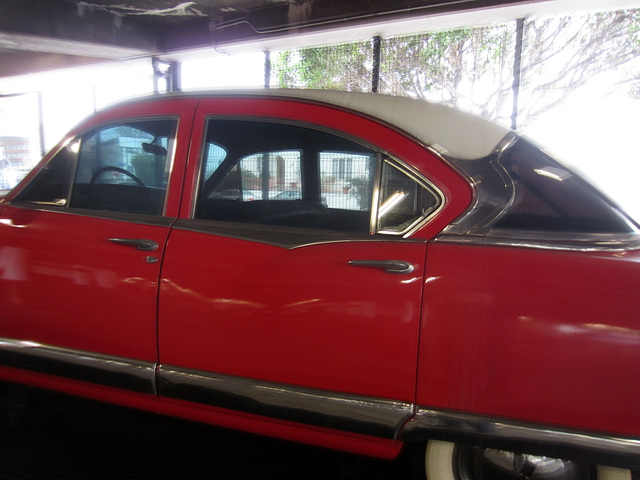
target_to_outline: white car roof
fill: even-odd
[[[425,144],[433,147],[441,153],[451,157],[463,160],[482,158],[494,152],[500,143],[511,130],[476,116],[439,104],[417,99],[379,94],[320,90],[266,89],[252,92],[258,94],[302,98],[331,104],[361,112],[391,124],[410,134]]]
[[[213,96],[258,96],[283,97],[327,103],[374,117],[406,132],[424,144],[433,148],[442,154],[459,160],[470,160],[482,158],[494,153],[503,139],[512,131],[482,118],[450,107],[420,99],[372,93],[349,92],[326,90],[280,89],[255,89],[253,90],[232,90],[183,92],[166,96],[209,98]],[[146,99],[158,99],[164,96],[155,95]]]

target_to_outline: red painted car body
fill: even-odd
[[[510,131],[422,102],[371,95],[287,91],[156,97],[127,103],[96,114],[73,130],[0,205],[0,378],[230,427],[387,458],[395,457],[405,443],[432,438],[482,442],[506,449],[512,440],[549,454],[563,454],[569,442],[604,463],[629,467],[640,452],[640,243],[637,225],[580,178]],[[545,432],[558,433],[545,451]]]

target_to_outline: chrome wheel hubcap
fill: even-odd
[[[468,446],[457,446],[456,451],[456,457],[457,477],[461,480],[586,480],[594,478],[590,467],[576,462],[561,459],[525,454],[520,454],[507,451]]]

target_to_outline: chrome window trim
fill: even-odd
[[[178,219],[172,229],[218,236],[233,239],[249,241],[273,246],[290,250],[309,246],[335,243],[354,242],[396,242],[425,243],[424,239],[401,238],[393,236],[373,235],[366,233],[360,233],[291,227],[207,220],[194,220]]]
[[[288,421],[383,438],[392,439],[396,438],[402,426],[413,415],[413,404],[404,402],[303,387],[201,371],[171,366],[160,365],[158,372],[158,389],[160,397],[166,397]]]
[[[45,209],[42,204],[31,202],[16,202],[5,205],[15,208],[67,215],[71,215],[117,221],[151,226],[166,227],[170,227],[175,220],[175,217],[170,217],[144,214],[134,213],[126,213],[87,209],[71,208],[60,206],[47,206]]]
[[[66,142],[65,143],[65,148],[71,148],[73,143],[77,149],[75,153],[75,159],[71,173],[71,177],[69,181],[70,185],[64,205],[60,205],[69,208],[75,187],[76,187],[75,180],[78,173],[79,162],[80,152],[82,148],[85,141],[84,135],[82,136],[78,135]],[[46,206],[52,204],[42,203]],[[54,157],[52,157],[51,160],[52,162]]]
[[[640,235],[636,234],[561,234],[550,232],[546,233],[533,231],[517,231],[502,229],[495,229],[484,235],[478,235],[455,233],[444,233],[437,236],[432,242],[437,243],[460,244],[483,246],[501,246],[521,248],[531,248],[547,250],[586,252],[619,252],[640,250]]]
[[[145,361],[98,353],[89,352],[43,344],[39,342],[6,338],[0,338],[0,366],[15,368],[86,382],[124,389],[140,393],[155,394],[154,379],[156,366],[155,362]]]
[[[387,154],[377,151],[376,160],[376,167],[373,178],[372,191],[370,207],[369,230],[369,235],[376,235],[378,228],[378,223],[379,201],[381,192],[382,172],[386,158],[389,158]]]
[[[419,441],[433,438],[457,442],[465,442],[495,448],[585,461],[589,463],[608,464],[622,468],[640,469],[640,439],[613,435],[599,434],[550,426],[521,423],[510,420],[493,418],[481,415],[419,407],[413,419],[408,422],[400,436],[401,441]]]
[[[167,206],[172,183],[171,181],[176,163],[176,154],[181,120],[181,116],[171,117],[166,119],[176,118],[176,121],[172,138],[168,139],[167,159],[170,163],[167,172],[167,182],[163,207],[161,215],[166,217],[167,213]],[[181,190],[179,198],[182,198],[182,190],[184,187],[184,176],[179,179],[177,188]]]
[[[464,177],[472,188],[473,197],[470,205],[461,215],[442,231],[447,234],[484,234],[488,232],[491,225],[511,207],[515,199],[515,188],[512,180],[504,168],[498,162],[500,156],[512,146],[513,146],[519,137],[515,132],[510,132],[497,146],[493,154],[482,159],[468,160],[463,160],[451,158],[440,155],[444,162],[448,164]],[[486,170],[475,175],[469,173],[469,166],[486,163],[493,167],[488,171],[492,174],[492,178],[487,178]],[[502,190],[496,194],[485,187],[487,180],[493,180],[496,184],[501,184]]]

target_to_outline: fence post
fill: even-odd
[[[513,102],[511,120],[511,127],[514,131],[517,127],[518,107],[519,94],[520,90],[521,70],[522,53],[523,47],[524,18],[518,18],[516,21],[516,38],[513,73],[513,83],[512,87],[513,95]]]
[[[373,39],[373,58],[372,81],[372,93],[378,93],[379,90],[380,74],[381,44],[381,40],[382,40],[380,36],[375,36]]]
[[[39,142],[40,156],[43,157],[47,152],[45,139],[44,116],[44,105],[43,92],[37,92],[38,108],[38,124]]]
[[[269,87],[270,89],[270,81],[272,68],[270,54],[270,49],[269,51],[268,49],[264,51],[265,60],[264,58],[264,88],[268,89]]]

